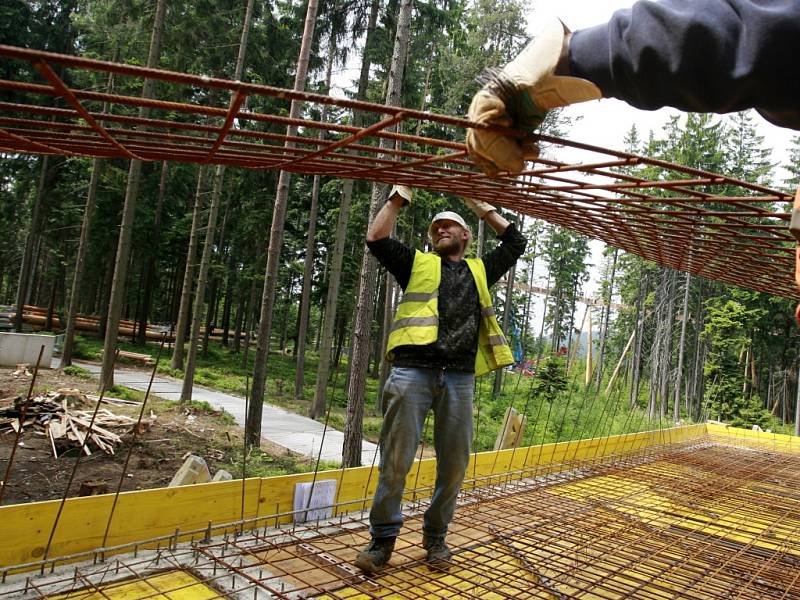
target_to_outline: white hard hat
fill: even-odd
[[[458,213],[451,211],[443,211],[434,216],[428,229],[428,235],[431,240],[433,239],[433,226],[437,221],[448,220],[455,222],[471,233],[471,229],[462,217]]]

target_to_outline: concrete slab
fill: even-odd
[[[308,418],[265,403],[262,414],[262,438],[266,439],[300,454],[316,459],[318,455],[325,461],[340,463],[344,438],[343,432],[328,428],[325,432],[323,424]],[[195,385],[192,394],[194,400],[207,402],[217,410],[224,410],[232,415],[240,426],[244,426],[245,416],[245,398]],[[146,391],[150,376],[142,371],[117,368],[114,375],[116,384],[140,391]],[[160,375],[154,379],[151,393],[165,399],[176,400],[180,398],[182,381]],[[376,445],[365,440],[362,443],[362,465],[377,464]],[[101,369],[99,364],[74,361],[74,365],[82,367],[98,377]],[[60,359],[54,359],[52,368],[57,368]]]

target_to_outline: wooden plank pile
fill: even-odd
[[[130,362],[137,362],[141,363],[146,366],[151,366],[155,364],[155,360],[150,355],[146,354],[138,353],[127,351],[120,350],[116,352],[119,359],[124,359]]]
[[[88,405],[90,401],[86,396],[77,390],[69,389],[62,389],[32,398],[25,411],[24,423],[21,422],[25,400],[21,395],[0,400],[0,433],[13,433],[27,428],[36,434],[48,436],[55,457],[59,457],[55,440],[64,440],[82,448],[87,455],[92,455],[91,446],[108,454],[114,454],[114,447],[122,443],[121,436],[131,430],[137,421],[123,415],[118,415],[105,408],[100,408],[92,425],[92,411],[78,409],[75,405]],[[123,430],[116,433],[111,429]]]

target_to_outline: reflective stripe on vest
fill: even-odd
[[[433,343],[438,338],[438,290],[441,274],[441,259],[436,254],[428,254],[416,251],[409,282],[398,306],[390,332],[387,347],[387,358],[392,359],[392,351],[396,346],[413,345],[425,345]]]
[[[435,342],[438,337],[438,290],[441,277],[441,258],[435,254],[416,251],[410,279],[399,305],[392,325],[387,347],[387,358],[392,359],[392,351],[395,347],[405,345],[426,345]],[[513,356],[496,318],[488,288],[485,269],[481,259],[466,259],[476,285],[481,309],[481,315],[474,373],[478,376],[513,363]]]

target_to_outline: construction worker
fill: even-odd
[[[513,357],[495,317],[489,290],[523,253],[527,240],[489,204],[464,199],[467,206],[496,232],[502,243],[482,259],[464,259],[472,235],[469,227],[460,215],[449,210],[435,215],[428,230],[433,253],[419,252],[390,237],[400,209],[413,200],[410,187],[395,186],[367,232],[367,245],[375,257],[393,275],[404,292],[395,316],[387,347],[387,357],[393,365],[383,391],[384,420],[381,436],[380,476],[370,515],[371,542],[358,556],[354,564],[366,572],[375,572],[388,562],[403,523],[401,504],[405,481],[418,448],[426,415],[432,408],[434,416],[434,443],[437,459],[437,477],[430,505],[424,514],[423,541],[429,564],[436,568],[448,568],[452,558],[445,539],[471,452],[474,378],[513,363]]]
[[[800,71],[795,62],[800,53],[800,0],[767,1],[741,0],[666,0],[636,2],[631,8],[615,12],[608,23],[571,33],[559,20],[548,25],[509,65],[487,74],[488,82],[473,98],[468,115],[471,121],[532,132],[540,125],[548,109],[603,97],[618,98],[638,108],[651,110],[667,106],[694,112],[732,112],[755,107],[767,120],[779,126],[800,129]],[[523,169],[524,157],[534,158],[537,152],[535,145],[498,133],[470,128],[466,143],[473,161],[491,177],[502,171],[517,173]]]

